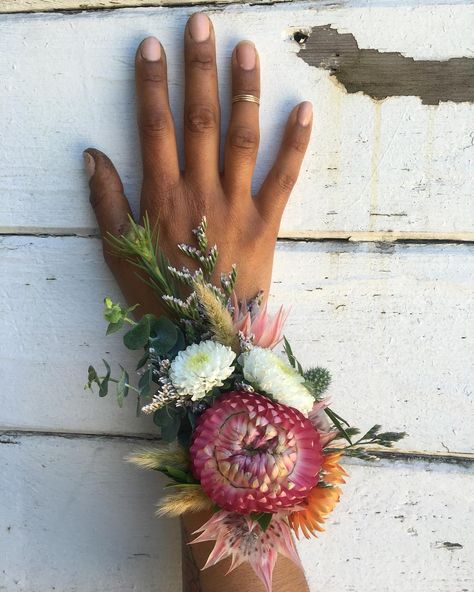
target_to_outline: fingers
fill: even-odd
[[[138,122],[142,152],[142,156],[145,179],[156,180],[165,191],[172,188],[178,183],[180,176],[176,139],[173,119],[169,104],[167,78],[166,55],[159,41],[153,37],[147,37],[140,45],[137,51],[135,62]]]
[[[203,13],[196,13],[191,16],[186,26],[184,34],[185,58],[185,93],[184,116],[184,149],[186,165],[185,176],[191,178],[200,185],[212,183],[216,183],[219,179],[219,149],[220,119],[214,33],[212,25],[208,17]]]
[[[114,166],[108,157],[98,150],[89,147],[84,153],[86,171],[89,177],[90,195],[90,201],[96,216],[102,237],[109,232],[115,235],[123,234],[127,230],[129,223],[128,216],[131,212],[128,202],[124,195],[122,183]]]
[[[224,155],[224,186],[228,195],[238,195],[247,194],[250,198],[252,177],[256,161],[259,142],[259,105],[253,102],[245,101],[233,102],[230,122],[226,139]],[[232,96],[246,94],[260,97],[260,71],[258,54],[253,43],[248,41],[242,41],[235,48],[232,57]]]
[[[310,102],[306,101],[301,103],[293,109],[289,116],[281,146],[276,160],[263,183],[261,188],[256,198],[256,205],[264,218],[273,220],[279,223],[291,191],[296,182],[303,159],[310,139],[312,124],[312,106]]]

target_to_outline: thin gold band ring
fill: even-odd
[[[258,105],[260,105],[260,99],[256,96],[249,94],[238,94],[232,97],[232,103],[235,103],[240,101],[244,101],[256,103]]]

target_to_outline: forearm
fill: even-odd
[[[202,570],[213,547],[213,542],[201,543],[194,545],[190,544],[194,537],[192,533],[210,518],[211,513],[202,512],[183,515],[181,520],[183,592],[223,592],[223,580],[225,576],[225,592],[258,592],[264,589],[262,584],[248,563],[243,564],[226,576],[230,561],[223,561],[212,567]],[[290,560],[279,555],[273,574],[273,592],[310,592],[302,569]]]

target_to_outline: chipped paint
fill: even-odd
[[[307,63],[312,66],[329,70],[334,78],[350,93],[362,92],[377,100],[395,96],[418,96],[425,105],[437,105],[442,101],[465,102],[474,102],[474,58],[458,57],[442,61],[434,60],[416,60],[411,57],[407,57],[398,52],[383,52],[376,49],[359,48],[357,41],[352,33],[341,33],[330,25],[312,27],[309,37],[293,36],[299,40],[306,39],[297,55]]]

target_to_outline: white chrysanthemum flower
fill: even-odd
[[[194,401],[202,398],[214,387],[219,387],[223,385],[223,381],[233,373],[233,363],[235,359],[235,353],[228,347],[214,341],[208,340],[197,344],[192,344],[178,354],[171,364],[169,376],[173,385],[181,396],[191,396]]]
[[[305,379],[294,369],[270,350],[259,347],[255,347],[249,351],[244,353],[239,357],[239,361],[243,367],[243,377],[253,385],[271,395],[280,403],[297,409],[306,416],[313,407],[315,400],[303,383]]]

